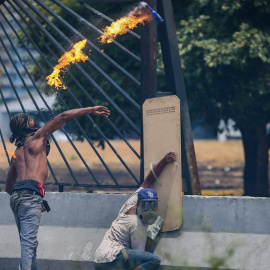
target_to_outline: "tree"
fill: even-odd
[[[266,126],[270,121],[270,19],[270,6],[267,0],[237,0],[233,1],[227,0],[222,1],[216,0],[196,0],[186,2],[187,8],[182,16],[179,9],[177,13],[182,20],[177,24],[179,43],[179,47],[184,73],[185,81],[188,91],[189,108],[192,116],[202,117],[204,122],[216,128],[220,119],[234,119],[241,132],[245,156],[244,177],[244,195],[255,196],[269,196],[269,185],[268,172],[269,160],[268,155],[269,145],[269,133],[267,134]]]

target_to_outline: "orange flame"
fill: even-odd
[[[6,150],[7,153],[11,156],[12,156],[12,158],[16,159],[17,157],[15,153],[16,152],[11,152]]]
[[[48,76],[46,78],[48,85],[53,86],[57,89],[61,88],[63,89],[67,89],[67,88],[62,82],[59,77],[61,72],[63,68],[71,64],[82,61],[85,62],[88,58],[81,50],[85,47],[87,40],[85,39],[76,43],[75,43],[71,50],[67,52],[58,60],[58,64],[54,67],[53,72]]]
[[[17,157],[15,154],[15,152],[11,152],[7,150],[2,150],[1,148],[1,151],[8,153],[12,158],[16,159]]]
[[[99,41],[102,43],[111,43],[116,37],[116,36],[125,34],[130,30],[136,28],[138,24],[140,24],[144,25],[145,22],[150,22],[153,18],[150,13],[146,11],[140,10],[136,7],[134,10],[130,12],[127,16],[121,18],[114,22],[112,22],[110,26],[106,26],[103,30],[104,34],[99,37]]]

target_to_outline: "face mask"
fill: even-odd
[[[137,214],[138,216],[144,224],[151,225],[154,223],[158,215],[158,201],[140,201],[138,206],[137,209]]]

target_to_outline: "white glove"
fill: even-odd
[[[164,220],[159,216],[158,216],[154,224],[148,226],[147,232],[147,236],[151,239],[154,240],[158,234],[164,222]]]

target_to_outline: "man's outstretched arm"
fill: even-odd
[[[36,138],[37,137],[46,137],[50,135],[54,132],[59,129],[69,120],[85,115],[89,114],[94,115],[101,116],[106,118],[109,117],[110,113],[109,109],[105,107],[101,106],[96,106],[94,107],[90,107],[75,109],[63,112],[58,115],[49,121],[35,133]]]
[[[157,177],[158,177],[168,162],[169,163],[174,162],[176,159],[175,153],[173,151],[168,153],[167,153],[164,158],[159,161],[155,166],[153,169]],[[152,172],[150,171],[141,186],[141,187],[146,188],[148,188],[152,186],[152,185],[156,180],[156,179]]]

